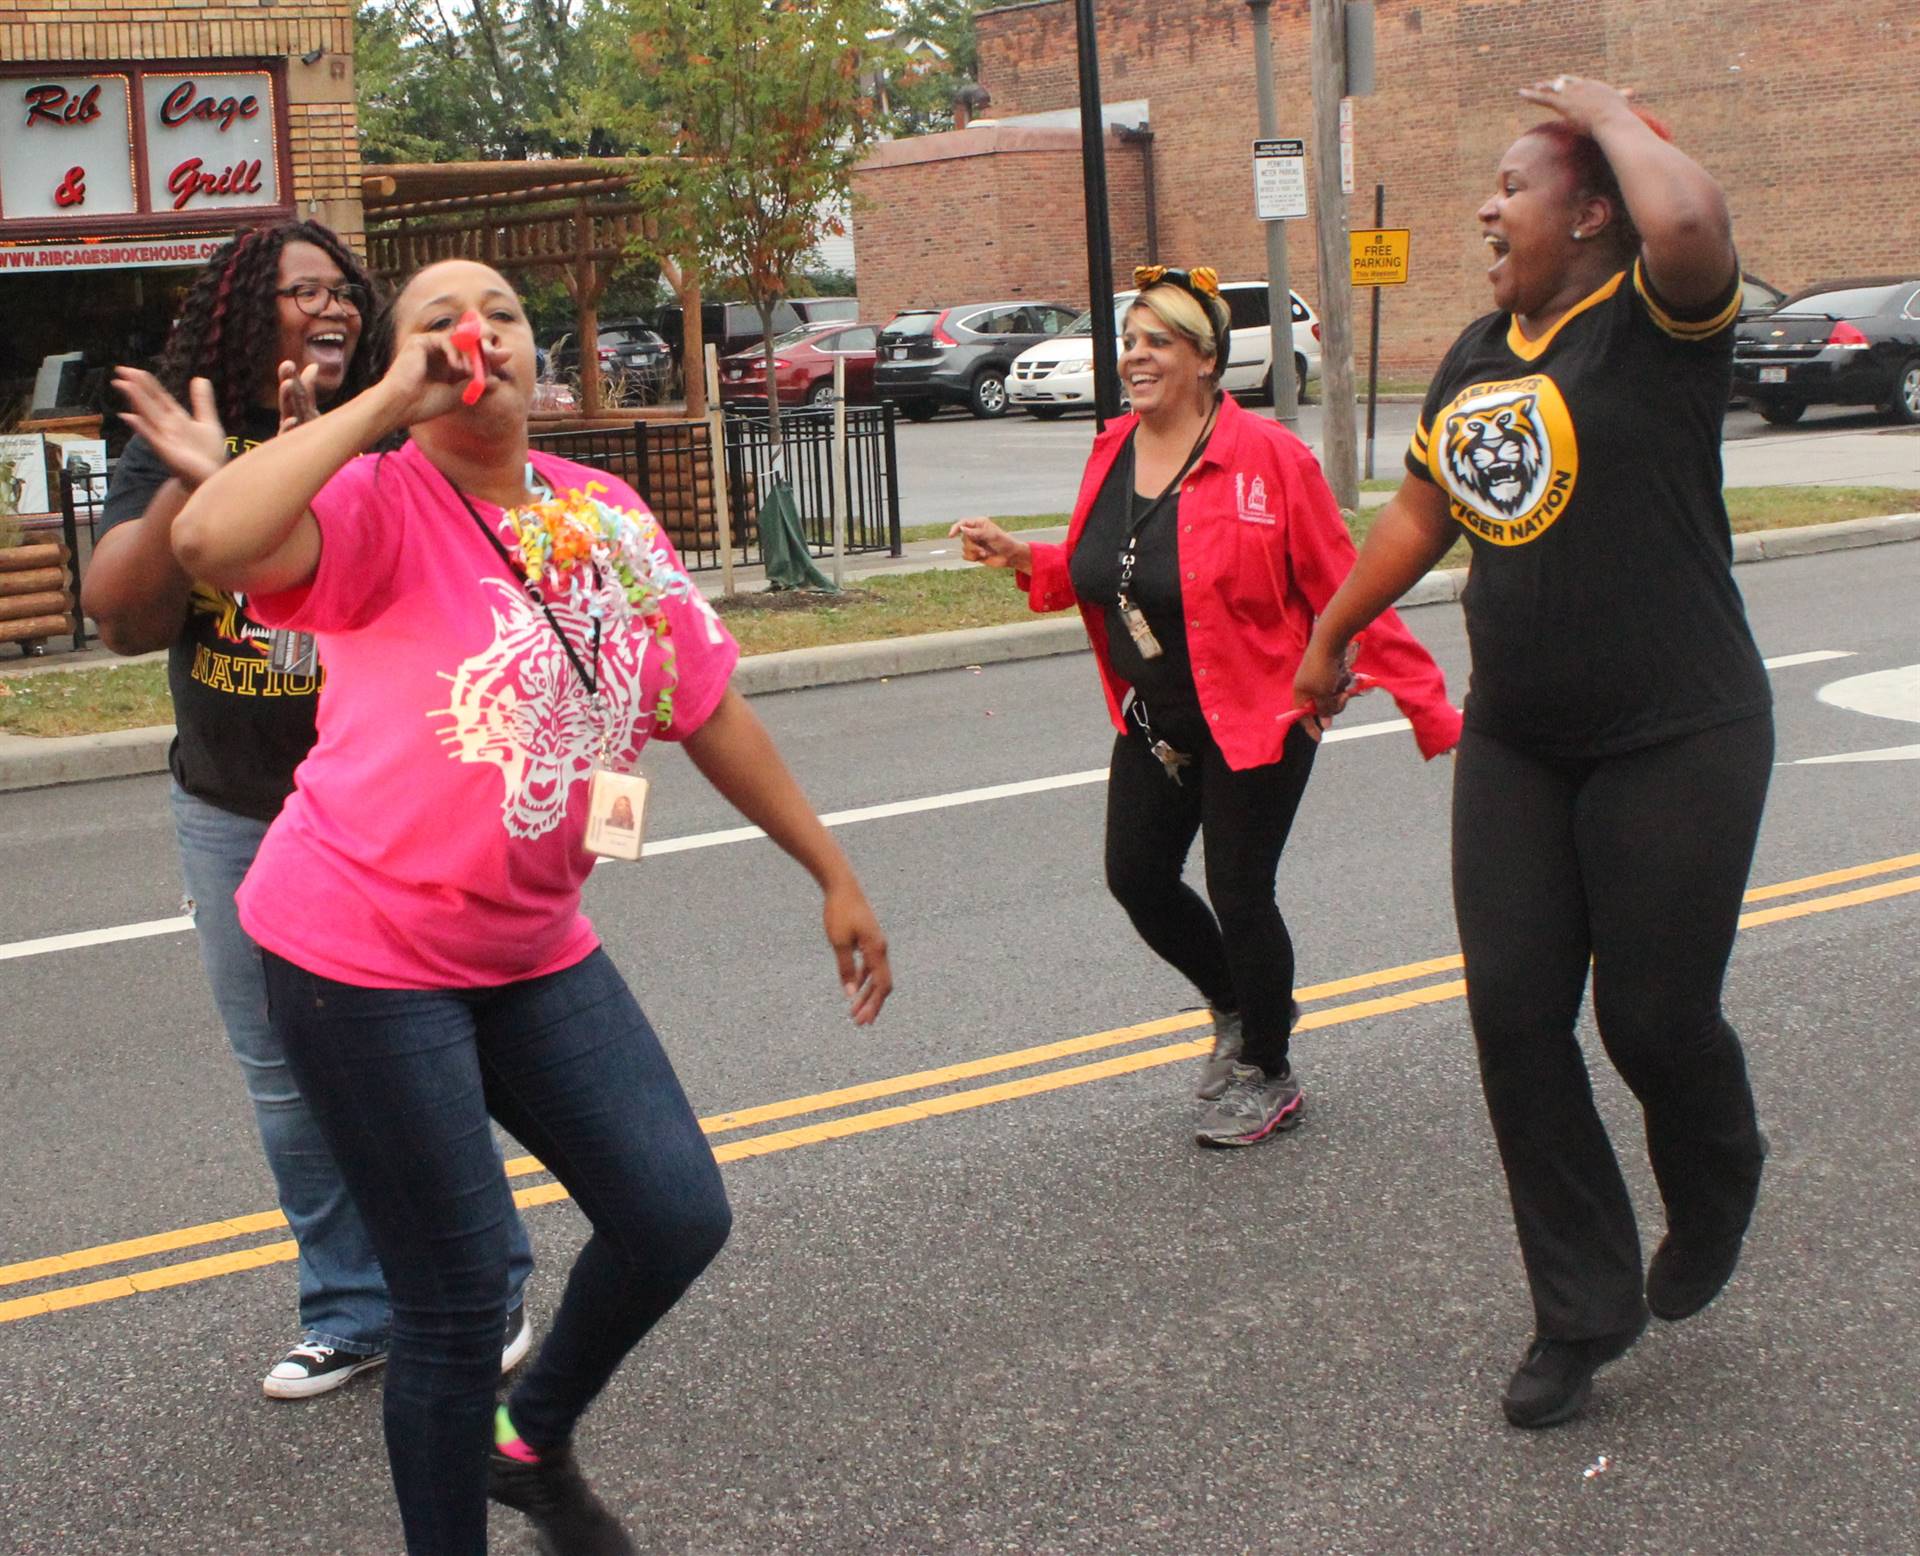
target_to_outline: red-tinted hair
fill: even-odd
[[[1575,193],[1603,197],[1611,202],[1619,222],[1622,239],[1637,248],[1638,239],[1617,178],[1596,138],[1558,117],[1533,126],[1524,134],[1541,138],[1551,147],[1555,161],[1569,174]],[[1638,106],[1630,104],[1632,112],[1660,139],[1672,142],[1672,132],[1660,119]]]

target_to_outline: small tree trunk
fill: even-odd
[[[775,372],[775,353],[772,328],[772,302],[765,300],[755,300],[762,326],[764,360],[771,444],[777,453],[782,445],[782,436],[778,387]]]

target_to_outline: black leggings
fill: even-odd
[[[1241,1013],[1244,1029],[1243,1059],[1275,1074],[1287,1067],[1295,961],[1292,943],[1274,896],[1279,860],[1312,769],[1317,745],[1299,725],[1291,731],[1279,762],[1236,772],[1198,722],[1154,730],[1195,760],[1172,782],[1137,726],[1116,739],[1110,769],[1105,850],[1107,885],[1149,947],[1187,977],[1214,1008]],[[1202,832],[1208,905],[1181,877],[1195,835]]]
[[[1765,713],[1613,758],[1584,761],[1547,760],[1469,730],[1458,751],[1453,803],[1453,879],[1471,1015],[1488,1109],[1505,1170],[1540,1337],[1575,1340],[1630,1329],[1644,1318],[1641,1249],[1629,1196],[1593,1098],[1575,1027],[1591,960],[1596,1022],[1607,1054],[1642,1106],[1649,1154],[1671,1231],[1693,1243],[1717,1241],[1744,1231],[1757,1188],[1762,1151],[1741,1043],[1721,1012],[1721,996],[1772,765],[1773,721]]]

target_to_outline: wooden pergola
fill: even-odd
[[[377,275],[394,280],[430,263],[451,258],[477,259],[507,274],[525,270],[558,270],[576,307],[583,413],[591,417],[602,412],[597,336],[599,302],[615,269],[632,255],[633,242],[654,232],[650,206],[632,197],[630,158],[431,164],[368,165],[361,180],[370,262]],[[687,267],[662,259],[662,271],[681,303],[685,329],[683,360],[687,415],[696,419],[707,414],[698,278]]]

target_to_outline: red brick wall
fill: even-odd
[[[1031,298],[1085,307],[1088,295],[1080,148],[1076,131],[1002,131],[973,129],[883,145],[855,175],[854,226],[863,317],[884,320],[901,308],[1003,298]],[[1129,266],[1145,246],[1144,180],[1139,150],[1108,137],[1109,214],[1117,270]]]
[[[1514,96],[1517,86],[1562,70],[1631,85],[1726,187],[1746,268],[1789,290],[1831,274],[1910,270],[1920,263],[1920,168],[1906,152],[1920,126],[1920,12],[1907,0],[1801,0],[1791,5],[1679,0],[1377,0],[1377,94],[1355,100],[1356,187],[1348,211],[1350,226],[1371,226],[1373,184],[1386,184],[1386,225],[1412,228],[1412,283],[1384,292],[1383,367],[1424,374],[1463,324],[1490,306],[1474,215],[1505,145],[1541,114]],[[1148,98],[1156,145],[1162,259],[1213,264],[1230,279],[1264,276],[1264,237],[1253,215],[1248,143],[1257,132],[1249,13],[1235,0],[1105,0],[1099,9],[1102,88],[1107,101]],[[1072,7],[1063,0],[1040,0],[979,16],[980,74],[997,116],[1064,108],[1077,102]],[[1282,133],[1310,136],[1307,0],[1274,0],[1271,15]],[[1318,301],[1311,222],[1288,223],[1290,278],[1301,293]],[[1355,327],[1363,362],[1367,330],[1363,293]],[[1132,261],[1116,238],[1116,271]],[[876,255],[861,248],[862,279]]]

